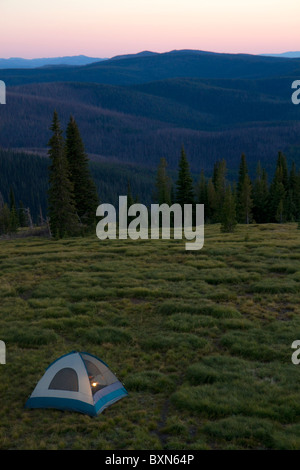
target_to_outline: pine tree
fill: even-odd
[[[21,227],[25,227],[28,226],[27,218],[26,215],[24,206],[22,201],[20,201],[18,211],[19,226]]]
[[[65,145],[70,174],[70,180],[73,185],[75,206],[79,218],[82,224],[89,226],[92,226],[96,219],[96,212],[99,202],[95,184],[92,178],[89,168],[89,161],[85,151],[83,142],[75,119],[71,115],[66,131],[66,140]]]
[[[7,234],[11,232],[11,212],[9,207],[7,203],[4,203],[2,207],[0,209],[0,234]]]
[[[10,191],[9,205],[10,211],[10,231],[12,232],[16,232],[19,226],[19,219],[16,205],[14,192],[12,187],[11,186]]]
[[[210,178],[207,184],[207,205],[205,209],[205,218],[207,222],[212,222],[216,221],[216,220],[217,198],[215,188],[213,183],[212,178]]]
[[[252,209],[253,205],[252,194],[252,186],[251,181],[248,174],[248,171],[245,154],[242,154],[241,159],[239,171],[239,176],[237,186],[237,216],[238,222],[243,223],[249,224],[251,220],[252,216]]]
[[[258,162],[256,176],[253,187],[253,217],[256,223],[264,223],[268,222],[268,211],[269,193],[267,175],[266,170],[261,168],[261,164],[262,163]]]
[[[271,221],[284,222],[288,220],[293,217],[292,213],[296,210],[293,206],[293,196],[291,191],[290,180],[288,173],[286,158],[282,152],[279,151],[274,175],[273,180],[270,186],[270,205],[269,203],[271,217]]]
[[[223,232],[227,232],[229,233],[234,231],[237,223],[236,216],[236,205],[234,196],[231,189],[230,185],[228,185],[225,191],[225,196],[224,198],[221,219],[221,226],[220,230]]]
[[[127,204],[128,208],[135,203],[132,193],[131,188],[130,182],[128,180],[127,187]]]
[[[227,170],[225,158],[221,160],[216,162],[214,165],[212,180],[214,188],[215,197],[214,206],[214,210],[212,216],[212,222],[221,222],[222,218],[223,203],[226,191],[226,176]],[[211,195],[212,197],[212,190]]]
[[[184,204],[193,204],[194,200],[194,195],[193,180],[190,171],[189,165],[184,148],[182,146],[181,153],[179,162],[178,177],[176,184],[177,189],[176,194],[176,202],[180,204],[183,207]]]
[[[157,171],[155,186],[155,192],[154,197],[156,202],[160,205],[164,203],[170,205],[171,205],[171,181],[167,173],[167,162],[165,158],[161,158]]]
[[[10,189],[9,200],[9,205],[11,212],[13,209],[16,210],[16,205],[14,191],[11,185]]]
[[[287,197],[288,201],[287,209],[288,213],[287,219],[291,221],[297,221],[300,217],[300,180],[297,174],[295,162],[293,162],[292,165],[289,176],[289,186],[288,193]]]
[[[296,220],[300,220],[300,171],[298,171],[297,176],[297,180],[294,195],[294,200],[296,208],[296,214],[295,218]]]
[[[205,221],[209,221],[209,210],[207,213],[208,207],[208,187],[204,172],[202,168],[200,175],[199,180],[196,187],[196,202],[199,204],[203,204],[205,209],[204,214],[205,212]]]
[[[252,209],[253,205],[252,194],[252,187],[250,179],[248,175],[246,175],[244,182],[242,186],[242,190],[240,195],[241,199],[240,198],[242,205],[242,215],[244,218],[244,223],[248,224],[251,222],[252,218]]]
[[[291,189],[292,188],[289,188],[286,194],[285,201],[284,210],[287,223],[288,222],[294,222],[296,219],[296,207],[294,203],[293,192]]]
[[[283,199],[280,199],[277,209],[275,217],[276,219],[279,223],[283,223],[283,211],[284,213],[283,206]]]
[[[70,174],[65,149],[64,141],[57,112],[55,111],[53,117],[53,121],[50,129],[53,134],[48,143],[49,148],[48,153],[51,162],[49,170],[48,213],[49,217],[51,233],[53,237],[60,238],[69,235],[73,235],[78,232],[78,218],[75,206],[73,190],[73,185],[70,180]]]
[[[212,180],[217,194],[219,194],[225,197],[226,187],[226,180],[227,168],[225,159],[223,159],[214,163],[213,173]]]
[[[289,181],[288,168],[286,158],[284,154],[280,151],[278,153],[277,164],[277,168],[279,168],[280,166],[282,173],[282,183],[284,187],[285,191],[287,191],[289,187]]]
[[[130,182],[128,180],[127,185],[127,207],[129,210],[129,207],[133,205],[135,203],[131,188]],[[135,217],[133,216],[129,216],[127,217],[128,225],[133,221]]]
[[[197,194],[197,199],[198,203],[206,205],[207,203],[207,184],[204,172],[204,171],[202,168],[200,175],[196,190]]]
[[[282,167],[280,159],[278,159],[276,170],[274,175],[273,180],[270,186],[270,191],[269,204],[271,219],[272,222],[276,222],[280,221],[282,222],[286,220],[286,214],[285,210],[286,206],[287,191],[284,184],[284,168]]]

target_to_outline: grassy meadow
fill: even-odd
[[[131,449],[182,449],[186,450],[217,449],[300,449],[300,367],[291,362],[292,342],[300,338],[300,234],[296,224],[238,226],[234,234],[221,234],[219,225],[206,226],[204,248],[197,252],[186,251],[183,240],[98,240],[96,236],[56,241],[38,237],[0,241],[0,339],[6,342],[6,365],[0,365],[0,449],[100,449],[108,450]],[[112,405],[96,418],[66,411],[50,410],[24,410],[25,402],[48,365],[58,357],[73,350],[86,351],[101,357],[124,384],[129,393],[128,397]]]

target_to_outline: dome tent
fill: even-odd
[[[62,356],[49,365],[43,376],[37,384],[31,395],[24,406],[27,408],[52,408],[64,410],[71,410],[94,416],[99,415],[104,409],[129,394],[123,385],[111,371],[107,365],[97,357],[85,352],[72,351],[72,352]]]

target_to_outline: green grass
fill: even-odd
[[[300,449],[300,367],[291,363],[291,343],[300,337],[300,245],[297,224],[267,225],[239,226],[234,234],[221,234],[219,225],[205,227],[205,245],[199,253],[186,251],[182,240],[123,240],[99,241],[96,236],[58,241],[36,238],[0,241],[0,339],[6,342],[6,365],[0,365],[0,449],[157,449]],[[55,410],[24,410],[25,402],[49,364],[58,357],[73,350],[87,351],[100,357],[108,364],[128,390],[129,396],[108,408],[95,419],[75,413]]]

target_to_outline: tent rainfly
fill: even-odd
[[[85,352],[72,351],[71,353],[62,356],[55,361],[46,369],[45,373],[38,383],[25,405],[26,408],[51,408],[76,411],[92,416],[97,416],[106,408],[117,401],[128,395],[128,393],[123,385],[111,371],[107,365],[97,357]]]

